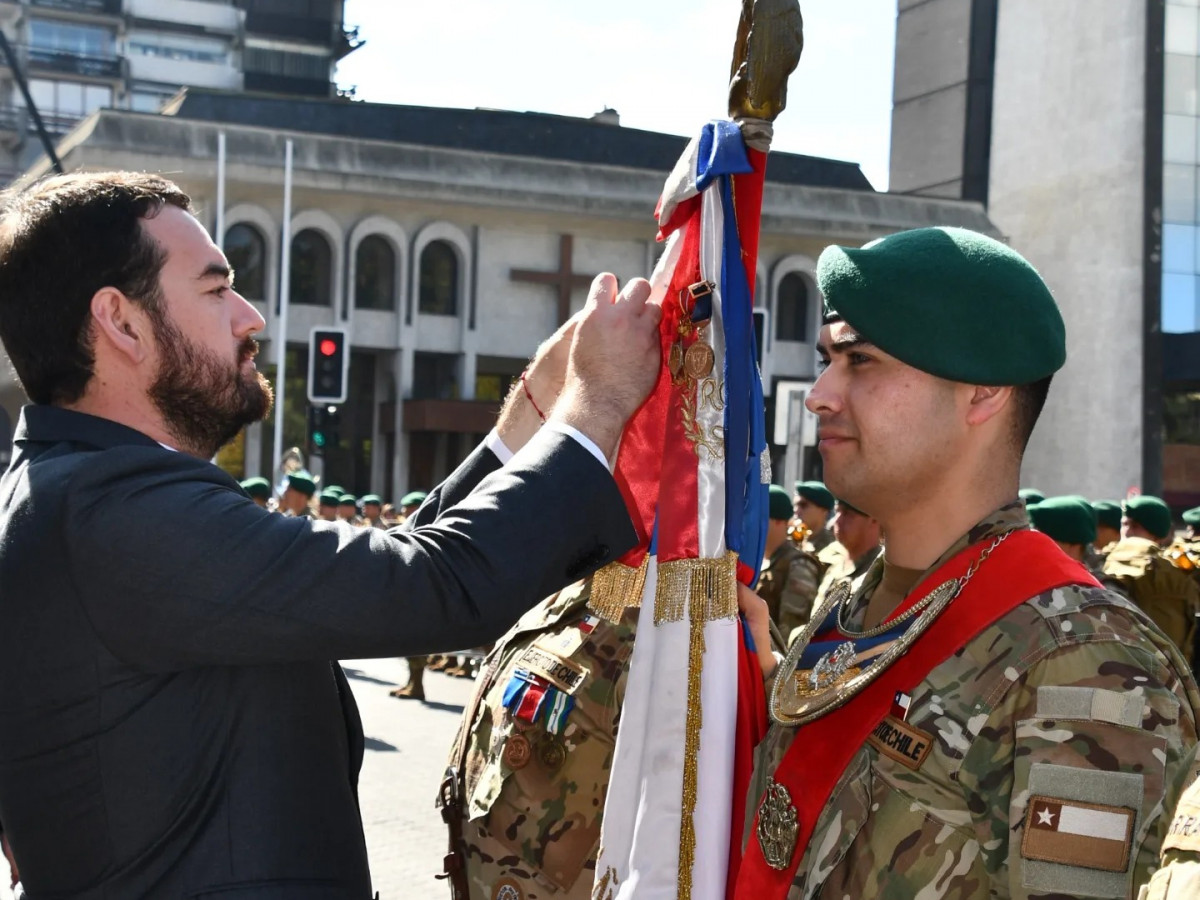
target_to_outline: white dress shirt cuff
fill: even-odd
[[[600,450],[593,441],[581,432],[569,425],[557,422],[549,422],[546,427],[570,437],[583,447],[607,469],[611,472],[612,468]],[[496,456],[502,465],[506,465],[514,456],[514,452],[504,444],[494,427],[485,438],[484,443]]]

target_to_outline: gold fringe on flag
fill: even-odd
[[[597,615],[609,621],[616,623],[620,621],[626,608],[641,606],[649,562],[648,553],[636,569],[618,562],[613,562],[597,571],[593,576],[592,588],[588,606]]]
[[[728,551],[723,558],[682,559],[659,563],[654,616],[655,625],[682,620],[687,610],[692,622],[707,622],[732,617],[737,614],[736,572],[737,554]]]
[[[698,789],[698,762],[702,721],[701,698],[701,681],[705,648],[704,631],[706,620],[693,615],[690,624],[688,680],[688,709],[686,715],[681,823],[677,893],[678,900],[690,900],[696,843],[696,831],[694,819]]]

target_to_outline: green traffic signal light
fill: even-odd
[[[312,443],[318,447],[324,447],[326,442],[325,435],[321,432],[317,431],[312,433]]]

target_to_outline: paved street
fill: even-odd
[[[387,691],[406,682],[407,667],[402,660],[385,659],[343,662],[360,708],[366,739],[366,751],[360,785],[360,796],[374,885],[383,900],[448,900],[449,890],[444,882],[434,880],[446,851],[446,830],[433,803],[463,706],[469,701],[475,683],[467,679],[454,679],[435,673],[426,675],[427,704],[390,698]],[[0,900],[10,900],[6,867],[0,877]]]
[[[470,700],[475,683],[468,679],[453,679],[434,672],[425,676],[426,704],[389,698],[389,690],[406,682],[406,665],[402,660],[386,659],[343,662],[362,715],[367,746],[359,788],[374,886],[383,900],[447,900],[450,892],[444,881],[435,881],[433,876],[441,870],[446,848],[446,830],[433,804],[445,766],[449,748],[465,704]]]

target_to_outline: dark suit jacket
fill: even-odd
[[[364,744],[356,707],[336,659],[423,654],[494,641],[527,607],[631,547],[635,536],[611,475],[574,440],[544,431],[505,468],[482,447],[426,501],[410,530],[387,532],[267,513],[248,499],[233,479],[206,461],[165,449],[147,436],[110,421],[51,407],[30,406],[21,413],[12,465],[0,481],[0,812],[31,898],[368,898],[371,886],[355,787]]]

